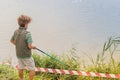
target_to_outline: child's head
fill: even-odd
[[[20,27],[26,27],[24,26],[31,22],[31,18],[28,16],[24,15],[20,15],[18,18],[18,23]]]

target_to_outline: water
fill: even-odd
[[[29,29],[28,29],[31,33],[33,38],[34,44],[39,48],[45,51],[53,51],[57,53],[58,54],[63,54],[68,52],[72,47],[76,47],[77,51],[77,55],[81,56],[82,57],[88,55],[92,55],[90,56],[94,57],[99,53],[101,52],[104,42],[111,36],[119,36],[119,29],[120,21],[119,10],[120,6],[119,4],[120,2],[116,0],[113,1],[105,0],[98,1],[94,0],[84,0],[80,1],[66,0],[62,0],[58,1],[54,0],[48,1],[50,0],[39,0],[41,1],[36,0],[32,1],[22,0],[14,0],[10,1],[4,0],[5,1],[0,1],[0,6],[1,4],[0,11],[1,12],[0,19],[0,46],[0,59],[1,61],[10,57],[15,58],[15,51],[14,46],[10,43],[10,39],[13,34],[14,30],[18,28],[17,21],[18,16],[22,14],[26,14],[32,17],[32,21],[29,26]]]

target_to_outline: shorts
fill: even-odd
[[[18,61],[19,69],[24,69],[31,70],[35,70],[35,64],[33,58],[31,57],[32,58],[23,59],[19,59],[18,57]]]

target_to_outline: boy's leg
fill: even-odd
[[[32,57],[28,59],[24,59],[24,64],[25,64],[27,69],[30,71],[29,74],[29,80],[33,80],[33,78],[35,74],[35,66],[34,59]]]
[[[33,71],[32,69],[29,73],[29,80],[33,80],[35,73],[34,69]]]
[[[20,80],[24,80],[24,76],[23,73],[25,65],[24,64],[22,59],[18,59],[19,70],[18,71],[20,79]]]
[[[23,69],[19,69],[18,71],[20,79],[20,80],[24,80],[23,71]]]

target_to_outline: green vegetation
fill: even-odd
[[[109,40],[105,42],[103,48],[102,52],[97,55],[96,59],[91,58],[89,57],[90,60],[92,64],[88,65],[83,64],[86,62],[82,62],[78,56],[74,56],[76,55],[76,50],[74,47],[69,53],[69,57],[68,55],[64,55],[58,56],[53,54],[51,55],[58,59],[62,61],[62,62],[66,64],[67,65],[64,65],[52,59],[47,56],[40,56],[39,54],[35,53],[33,55],[34,61],[35,59],[36,67],[51,68],[61,69],[72,70],[78,70],[82,71],[81,70],[90,72],[107,73],[120,74],[120,61],[117,61],[115,57],[114,59],[114,54],[115,54],[117,50],[117,53],[119,48],[120,38],[119,37],[115,38],[109,38]],[[108,78],[94,77],[81,76],[69,75],[53,74],[50,73],[36,72],[36,74],[34,78],[34,80],[120,80],[120,79],[112,79]],[[4,65],[0,65],[0,80],[19,80],[19,79],[18,75],[17,70],[14,69],[10,66]],[[28,71],[27,71],[23,74],[25,74],[25,80],[29,79],[28,78]],[[107,63],[106,60],[106,55],[110,55],[110,58],[109,56]]]
[[[13,68],[7,65],[0,65],[0,80],[19,80],[18,76],[17,71],[13,69]]]

